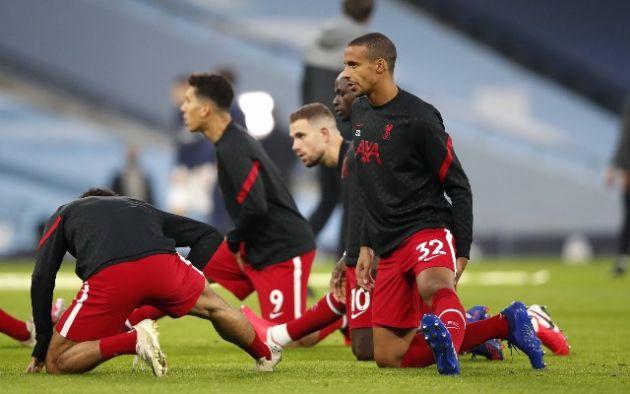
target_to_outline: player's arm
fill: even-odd
[[[470,184],[461,164],[453,148],[452,139],[443,129],[440,125],[434,123],[426,122],[421,125],[423,132],[418,134],[422,136],[421,149],[429,167],[434,175],[443,186],[446,193],[451,200],[454,223],[453,233],[456,241],[456,253],[458,260],[458,279],[470,256],[470,250],[472,239],[473,212],[472,207],[472,194]]]
[[[234,221],[234,228],[227,235],[227,239],[230,249],[233,253],[237,253],[239,249],[239,245],[243,238],[243,234],[247,233],[252,226],[254,226],[261,217],[267,214],[268,208],[264,183],[262,176],[262,163],[245,155],[241,152],[231,152],[231,154],[222,154],[221,158],[233,188],[236,192],[235,196],[227,198],[235,198],[237,204],[240,208],[238,217]]]
[[[190,247],[190,251],[187,258],[195,267],[201,270],[204,268],[223,240],[222,234],[212,226],[189,218],[164,212],[156,209],[156,214],[163,216],[163,231],[166,236],[174,240],[177,247]]]
[[[345,251],[340,259],[336,264],[331,275],[329,284],[330,290],[333,294],[336,300],[345,304],[346,282],[346,253]]]
[[[31,293],[31,299],[34,322],[36,329],[36,344],[31,355],[41,362],[45,361],[48,347],[52,334],[52,321],[50,313],[56,276],[67,250],[67,246],[64,235],[64,221],[58,210],[48,221],[42,237],[39,242],[36,261],[32,276]]]
[[[357,283],[360,287],[367,291],[371,291],[373,289],[375,281],[372,275],[372,262],[374,258],[374,254],[369,237],[366,220],[364,218],[361,225],[361,240],[359,254],[355,271]]]

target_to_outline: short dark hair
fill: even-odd
[[[374,0],[344,0],[343,5],[343,12],[357,22],[362,23],[366,21],[371,15],[374,8]]]
[[[318,102],[310,103],[302,106],[293,112],[290,116],[290,123],[293,123],[299,120],[304,119],[308,121],[314,118],[319,117],[326,117],[334,120],[334,116],[330,110],[324,105]]]
[[[103,188],[90,188],[90,189],[83,193],[79,198],[84,198],[94,196],[118,196],[118,194],[113,191],[109,189]]]
[[[382,58],[387,62],[390,69],[393,73],[397,57],[396,47],[392,41],[382,33],[373,32],[358,37],[352,40],[347,46],[363,46],[367,48],[367,52],[368,58],[372,61]]]
[[[231,105],[234,95],[234,91],[232,85],[224,76],[216,74],[200,73],[196,74],[192,74],[188,79],[189,85],[195,88],[198,95],[199,95],[212,100],[219,108],[228,111]]]

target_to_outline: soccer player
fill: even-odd
[[[343,195],[344,211],[347,216],[346,223],[345,256],[336,267],[331,280],[333,286],[342,289],[341,282],[345,280],[345,305],[352,345],[353,354],[360,360],[373,360],[371,302],[372,294],[357,286],[354,271],[358,256],[360,241],[359,237],[362,214],[361,200],[353,176],[354,169],[352,143],[343,140],[332,113],[321,103],[313,103],[302,106],[290,116],[290,133],[294,141],[293,150],[307,167],[321,165],[339,170],[343,183]],[[344,120],[348,119],[352,103],[356,97],[356,93],[348,79],[339,75],[335,82],[335,96],[333,100],[333,106],[340,117]]]
[[[358,199],[351,194],[350,180],[348,168],[344,166],[346,154],[351,148],[351,143],[344,141],[337,127],[335,119],[330,110],[320,103],[313,103],[302,106],[290,115],[290,134],[293,140],[293,150],[306,167],[314,167],[320,165],[338,170],[344,183],[343,190],[344,213],[348,214],[344,256],[337,265],[331,279],[331,291],[301,317],[291,322],[275,326],[257,318],[247,307],[242,310],[259,333],[267,332],[267,340],[283,346],[320,330],[315,339],[320,340],[330,333],[335,321],[339,321],[342,315],[346,314],[353,352],[358,360],[373,360],[370,300],[370,294],[354,285],[354,265],[358,256],[359,242],[358,216],[355,205]],[[340,95],[346,97],[348,106],[354,98],[346,79],[338,78],[335,83],[336,103]],[[346,265],[351,274],[346,276]]]
[[[616,277],[623,276],[627,271],[630,258],[630,94],[624,98],[621,116],[621,128],[620,133],[613,158],[606,173],[606,184],[611,187],[618,183],[623,195],[623,215],[622,226],[619,232],[617,248],[617,257],[610,273]]]
[[[422,332],[434,355],[440,374],[460,374],[458,354],[462,348],[466,326],[465,311],[455,290],[456,284],[467,264],[472,236],[472,193],[465,173],[454,151],[451,137],[445,132],[441,115],[434,107],[396,86],[393,73],[397,55],[395,45],[381,33],[370,33],[351,40],[344,53],[344,74],[362,96],[353,103],[351,120],[354,138],[354,161],[356,165],[357,181],[365,208],[361,239],[361,248],[356,270],[358,284],[367,290],[374,289],[373,316],[374,356],[379,367],[400,367],[407,353],[415,348],[413,344],[424,303],[429,311],[422,316]],[[542,351],[522,303],[514,303],[498,316],[504,318],[504,327],[513,326],[508,338],[527,353],[534,368],[544,368]],[[379,255],[378,278],[376,286],[370,272],[373,253]]]
[[[206,278],[223,286],[242,301],[256,290],[263,317],[275,323],[284,323],[300,317],[306,308],[307,295],[306,288],[315,254],[315,240],[310,226],[300,213],[278,170],[260,144],[241,126],[233,121],[229,111],[234,95],[233,87],[224,76],[213,74],[194,74],[189,77],[189,84],[181,109],[187,129],[193,132],[200,132],[216,145],[219,186],[234,226],[208,263],[200,266]],[[165,314],[150,306],[139,308],[130,316],[128,326],[147,318],[159,318]]]
[[[195,74],[190,76],[188,89],[181,107],[186,125],[192,132],[201,132],[215,144],[217,151],[219,185],[234,226],[203,271],[206,277],[222,285],[242,300],[255,290],[258,295],[261,312],[264,318],[274,322],[283,323],[301,316],[306,306],[306,286],[315,254],[315,240],[309,224],[300,213],[279,172],[258,141],[239,125],[232,121],[229,110],[234,94],[232,86],[223,76],[212,74]]]
[[[175,247],[187,246],[191,248],[188,257],[194,264],[206,263],[222,241],[222,236],[211,226],[183,217],[163,212],[146,203],[126,197],[115,196],[113,192],[102,189],[91,189],[78,199],[60,207],[50,218],[38,246],[37,259],[32,277],[31,295],[37,342],[26,372],[38,372],[45,366],[48,373],[80,373],[91,370],[104,361],[123,354],[136,354],[151,367],[156,376],[165,375],[167,368],[166,358],[160,349],[155,321],[145,320],[135,325],[135,330],[127,332],[123,328],[126,317],[138,306],[147,304],[164,311],[174,318],[189,314],[210,320],[222,338],[242,348],[256,360],[256,369],[270,372],[280,359],[281,350],[260,340],[251,326],[242,314],[225,303],[210,287],[201,273],[191,263],[176,253]],[[57,272],[67,251],[77,258],[76,273],[83,280],[83,284],[71,306],[63,315],[53,331],[50,313],[51,299]]]

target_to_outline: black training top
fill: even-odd
[[[84,281],[96,273],[114,264],[136,260],[151,255],[163,253],[176,253],[176,247],[191,246],[188,258],[197,268],[203,268],[223,240],[222,235],[209,225],[190,219],[161,211],[144,202],[126,197],[99,197],[94,196],[79,199],[62,206],[51,216],[38,246],[36,262],[32,277],[31,294],[34,322],[37,329],[37,343],[31,355],[44,361],[52,332],[51,308],[56,276],[64,256],[68,252],[76,258],[76,274]]]
[[[343,183],[343,195],[344,213],[347,215],[344,241],[345,245],[346,266],[356,266],[359,254],[361,238],[361,227],[363,216],[363,203],[361,199],[357,185],[356,165],[352,159],[354,154],[352,143],[345,140],[341,146],[339,158],[341,176]]]
[[[352,120],[354,139],[354,154],[361,196],[365,204],[365,217],[362,227],[361,244],[371,246],[379,256],[390,252],[409,236],[422,229],[444,227],[452,229],[456,243],[457,257],[468,257],[472,240],[472,194],[467,177],[453,149],[451,137],[445,132],[441,115],[434,107],[400,88],[399,93],[389,102],[379,107],[371,107],[365,95],[356,99],[352,108]]]
[[[258,141],[251,136],[247,131],[232,121],[216,144],[217,152],[219,185],[224,198],[227,210],[234,224],[234,229],[228,233],[227,238],[231,250],[235,253],[243,242],[247,262],[257,269],[261,269],[266,266],[286,261],[315,249],[314,235],[308,223],[298,210],[292,197],[279,172]]]

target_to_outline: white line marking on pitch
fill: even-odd
[[[550,279],[550,274],[548,270],[540,270],[535,272],[519,271],[505,271],[465,272],[460,281],[460,285],[466,286],[470,285],[475,286],[507,286],[530,285],[538,286],[547,283]],[[0,291],[25,290],[30,289],[31,279],[30,274],[14,273],[0,273]],[[82,281],[73,273],[59,273],[57,276],[55,289],[60,290],[77,290],[81,287]],[[330,273],[312,273],[309,279],[309,285],[316,287],[328,287],[330,277]]]

